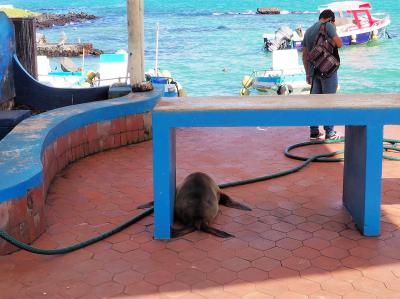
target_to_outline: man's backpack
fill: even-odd
[[[333,55],[333,51],[336,46],[332,39],[328,35],[326,29],[326,24],[322,24],[316,38],[314,46],[310,52],[308,57],[310,62],[313,66],[319,76],[323,78],[328,78],[335,72],[336,72],[340,65],[340,61]]]

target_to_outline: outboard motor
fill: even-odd
[[[265,47],[270,51],[279,50],[284,49],[291,48],[291,40],[293,35],[293,31],[288,27],[286,26],[281,26],[275,33],[275,38],[273,39],[269,38],[268,40],[269,35],[264,35],[264,39]]]

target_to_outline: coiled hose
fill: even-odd
[[[333,141],[313,141],[294,144],[287,147],[284,152],[285,156],[294,159],[304,161],[299,165],[284,171],[278,172],[270,175],[262,176],[250,179],[244,180],[221,184],[219,186],[221,189],[231,187],[254,183],[271,179],[291,174],[300,170],[312,162],[336,162],[343,161],[343,158],[332,158],[335,156],[344,152],[343,150],[322,154],[316,155],[309,157],[303,157],[289,153],[293,149],[305,146],[330,143],[335,143],[344,142],[344,139],[340,139]],[[18,248],[37,254],[48,255],[52,255],[65,254],[88,246],[102,240],[119,232],[149,215],[150,215],[154,212],[154,208],[152,207],[127,221],[108,231],[90,239],[74,244],[70,246],[58,249],[44,249],[36,248],[17,240],[4,231],[0,230],[0,237]],[[398,148],[396,144],[400,144],[400,140],[394,139],[385,139],[382,141],[385,143],[383,147],[385,151],[393,151],[400,152],[400,148]],[[383,155],[383,158],[395,161],[400,161],[400,157],[398,157]]]

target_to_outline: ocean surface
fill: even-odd
[[[154,68],[155,56],[156,22],[160,26],[159,49],[159,67],[170,71],[175,79],[181,83],[189,95],[238,95],[241,88],[241,82],[244,75],[249,75],[252,71],[269,68],[271,64],[271,53],[263,51],[263,33],[272,33],[281,26],[286,25],[292,27],[301,26],[305,29],[318,19],[317,7],[330,1],[311,0],[307,1],[281,0],[211,0],[193,1],[175,0],[169,1],[145,0],[145,69]],[[400,92],[400,0],[372,0],[373,13],[389,13],[392,23],[388,30],[392,38],[386,38],[363,45],[346,47],[340,50],[342,64],[338,74],[342,93],[351,93]],[[107,53],[113,53],[121,48],[127,50],[126,0],[40,0],[0,0],[0,4],[12,4],[16,7],[41,12],[61,13],[71,11],[83,11],[99,16],[97,20],[81,24],[72,24],[40,31],[52,42],[58,42],[64,30],[69,42],[90,42]],[[290,12],[303,12],[299,14],[267,15],[258,15],[254,13],[258,7],[271,7],[275,6]],[[85,69],[98,69],[98,57],[86,57],[85,62]],[[58,59],[52,59],[52,65],[58,64]],[[76,63],[80,63],[81,59],[76,59]]]

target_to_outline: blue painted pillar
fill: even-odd
[[[370,125],[366,126],[346,126],[345,137],[346,135],[345,150],[345,156],[343,186],[343,204],[349,211],[358,229],[366,236],[378,236],[380,233],[380,217],[381,195],[382,159],[383,146],[382,142],[383,136],[383,125]]]
[[[153,113],[153,120],[152,124],[153,132],[153,151],[154,207],[154,239],[170,239],[171,233],[171,226],[173,222],[173,211],[175,195],[176,183],[176,137],[175,128],[169,128],[160,120],[161,116],[157,113]]]
[[[0,109],[2,104],[8,106],[9,101],[15,97],[14,79],[12,63],[12,58],[15,51],[15,38],[14,27],[12,23],[9,19],[4,12],[0,11]]]

